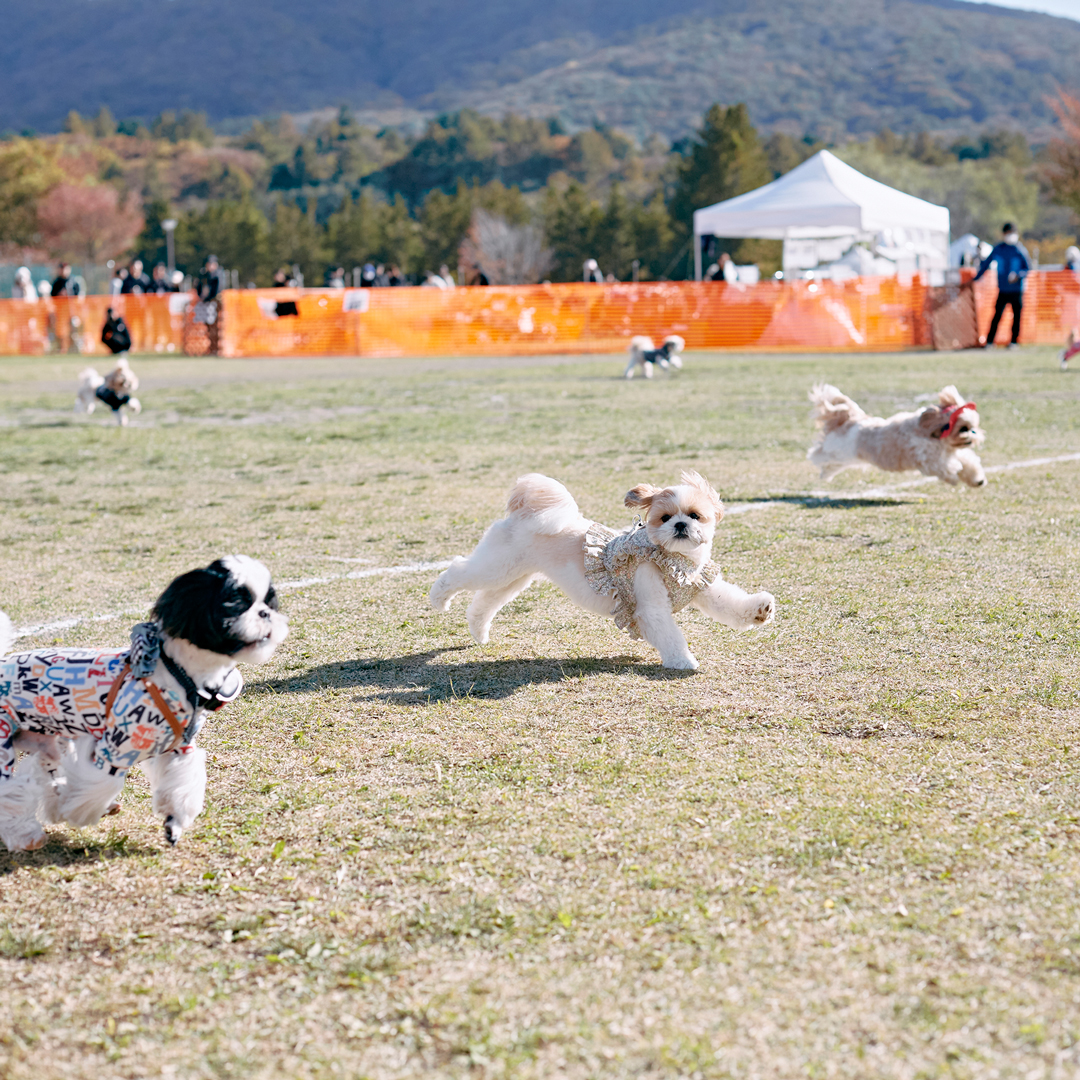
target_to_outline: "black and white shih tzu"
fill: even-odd
[[[682,361],[679,355],[685,348],[685,340],[677,335],[669,335],[658,349],[650,338],[643,335],[633,337],[630,344],[628,362],[623,378],[632,379],[638,370],[647,379],[651,379],[656,366],[667,371],[682,369]]]
[[[175,578],[154,604],[150,621],[135,626],[126,649],[37,649],[0,656],[0,837],[9,850],[34,850],[46,844],[45,824],[92,825],[120,807],[117,801],[129,770],[138,763],[151,783],[153,812],[164,820],[165,838],[174,845],[202,810],[207,779],[205,751],[194,744],[208,714],[239,696],[243,683],[237,663],[262,664],[268,661],[289,632],[266,566],[247,556],[231,555]],[[14,637],[10,621],[0,613],[0,653],[7,654]]]

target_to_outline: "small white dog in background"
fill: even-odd
[[[104,815],[115,811],[128,771],[138,763],[150,781],[153,813],[164,819],[165,838],[174,845],[202,811],[207,777],[205,752],[194,742],[208,715],[239,695],[243,682],[236,663],[265,664],[287,634],[287,620],[280,612],[268,569],[252,558],[235,554],[176,578],[156,601],[149,621],[133,628],[130,647],[122,649],[62,649],[39,647],[5,655],[14,640],[10,621],[0,613],[0,837],[10,851],[40,849],[48,840],[42,825],[64,821],[79,827],[95,824]]]
[[[119,357],[114,368],[104,379],[93,367],[86,367],[80,374],[75,406],[75,412],[91,414],[99,401],[111,407],[118,424],[125,427],[129,421],[123,409],[127,408],[137,414],[141,411],[141,403],[132,395],[139,385],[138,377],[133,373],[126,358]]]
[[[626,494],[625,505],[639,510],[646,520],[620,533],[584,518],[569,491],[556,480],[539,474],[521,476],[509,495],[506,516],[491,525],[469,558],[457,557],[433,584],[429,596],[432,606],[445,612],[458,592],[475,592],[466,614],[471,634],[478,643],[486,644],[494,614],[536,580],[547,577],[583,609],[612,618],[634,638],[643,638],[657,649],[665,668],[692,670],[699,667],[673,615],[688,604],[730,627],[741,630],[760,626],[773,620],[776,602],[770,593],[749,594],[723,580],[719,568],[709,561],[715,529],[723,513],[722,502],[706,480],[695,472],[683,472],[680,484],[661,489],[643,483]]]
[[[868,416],[859,405],[831,385],[818,383],[810,392],[814,418],[820,433],[808,453],[808,459],[821,470],[821,479],[830,480],[843,470],[856,465],[871,465],[886,471],[917,470],[927,476],[934,476],[951,485],[961,482],[973,487],[982,487],[986,482],[985,472],[976,451],[986,438],[979,428],[979,415],[973,402],[966,402],[954,385],[940,390],[938,405],[885,418]]]
[[[677,335],[668,335],[660,348],[656,348],[651,338],[644,336],[636,336],[632,338],[629,350],[629,360],[624,375],[625,379],[632,379],[639,368],[645,379],[652,379],[655,366],[667,371],[681,369],[682,363],[679,355],[685,348],[685,341]]]

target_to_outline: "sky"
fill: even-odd
[[[1063,17],[1068,17],[1080,21],[1080,0],[994,0],[997,6],[1031,10],[1042,12]],[[974,0],[974,2],[985,2],[985,0]]]

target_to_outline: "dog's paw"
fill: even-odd
[[[489,643],[490,637],[490,625],[475,625],[471,623],[469,625],[470,634],[476,643],[480,645],[485,645]]]
[[[122,813],[122,806],[120,800],[114,800],[105,811],[105,816],[113,816]]]
[[[693,655],[688,653],[684,656],[678,657],[663,661],[663,666],[668,669],[675,670],[684,670],[693,671],[699,668],[699,663]]]
[[[774,597],[767,593],[761,593],[752,598],[750,618],[755,625],[764,625],[772,622],[775,616],[776,604]]]
[[[165,819],[163,827],[166,839],[170,846],[175,846],[182,836],[183,830],[171,814]]]

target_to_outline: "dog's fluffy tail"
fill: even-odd
[[[642,335],[632,337],[629,348],[631,355],[636,355],[646,351],[652,351],[655,347],[653,341],[649,336]]]
[[[823,383],[814,385],[808,396],[813,406],[813,416],[815,424],[825,434],[838,429],[849,423],[862,419],[867,415],[859,405],[832,385]]]
[[[78,376],[78,387],[75,406],[76,412],[92,412],[95,402],[95,392],[97,388],[104,384],[104,378],[92,367],[85,367]]]
[[[8,617],[4,612],[0,611],[0,655],[5,655],[10,651],[14,641],[14,631],[12,623]]]
[[[549,477],[534,473],[520,477],[511,491],[507,503],[507,515],[520,521],[533,532],[543,535],[554,535],[579,523],[583,517],[573,497],[561,483]]]

